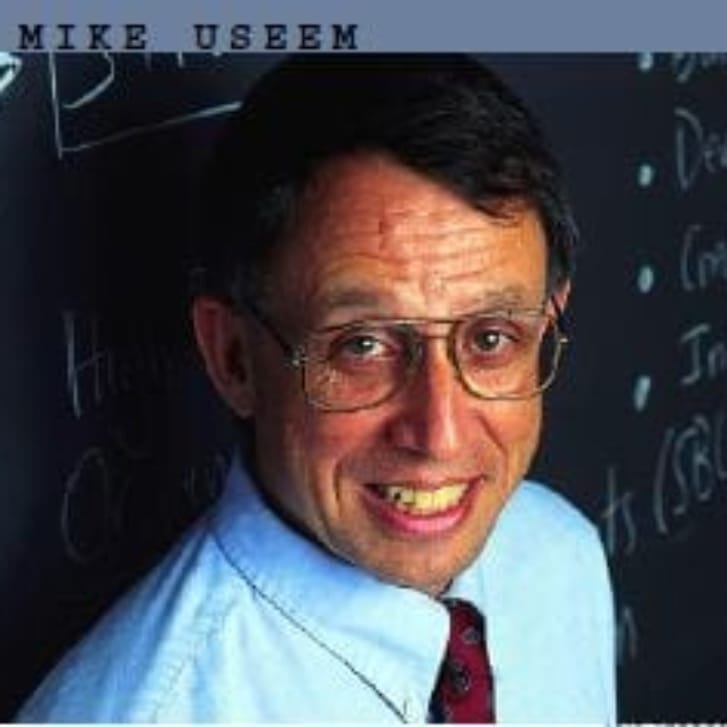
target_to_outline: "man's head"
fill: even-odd
[[[551,368],[551,357],[539,373],[537,348],[542,338],[558,339],[552,321],[565,301],[575,233],[556,169],[526,111],[502,84],[475,62],[462,57],[353,57],[295,59],[269,74],[251,94],[223,141],[210,183],[209,278],[214,295],[200,296],[194,306],[195,331],[212,381],[236,414],[254,422],[253,468],[262,491],[282,516],[328,550],[387,580],[437,594],[479,553],[502,506],[527,470],[541,430],[539,390]]]

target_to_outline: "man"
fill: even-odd
[[[565,341],[563,314],[567,301],[575,232],[554,163],[526,110],[494,76],[464,57],[313,57],[286,60],[257,85],[222,140],[208,184],[206,290],[193,302],[194,329],[211,381],[241,422],[241,448],[221,501],[163,562],[61,664],[21,712],[21,719],[65,721],[409,721],[473,719],[512,722],[614,722],[613,627],[607,570],[595,530],[556,494],[523,479],[539,440],[542,392],[554,378]],[[480,666],[454,665],[455,627],[460,624]],[[475,692],[473,712],[457,712],[456,700]]]

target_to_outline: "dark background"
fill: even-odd
[[[31,56],[19,58],[19,67],[0,55],[0,455],[3,495],[0,510],[0,574],[4,605],[0,616],[0,718],[6,719],[55,659],[217,493],[228,460],[229,422],[201,373],[190,339],[186,310],[195,179],[230,108],[274,57],[185,55]],[[533,473],[562,491],[599,524],[608,552],[617,595],[620,720],[707,720],[727,719],[727,423],[727,65],[720,56],[701,55],[499,56],[485,58],[519,91],[540,118],[564,166],[583,238],[569,318],[573,342],[562,376],[546,400],[546,437]]]

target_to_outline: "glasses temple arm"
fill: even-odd
[[[563,311],[559,304],[555,295],[551,295],[550,298],[551,303],[555,312],[556,325],[561,335],[563,336],[565,340],[569,340],[570,336]]]
[[[285,355],[292,362],[296,363],[300,361],[301,357],[301,352],[283,337],[269,318],[253,300],[249,298],[245,298],[241,305],[233,300],[232,305],[236,312],[241,313],[245,311],[251,315],[270,335],[281,348]]]

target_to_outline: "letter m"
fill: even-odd
[[[26,24],[19,24],[18,28],[20,36],[18,50],[44,50],[44,45],[42,36],[44,28],[43,24],[35,24],[32,27]]]
[[[358,24],[350,24],[346,26],[338,24],[332,24],[333,36],[333,50],[358,50],[357,38],[356,35],[358,28]]]

